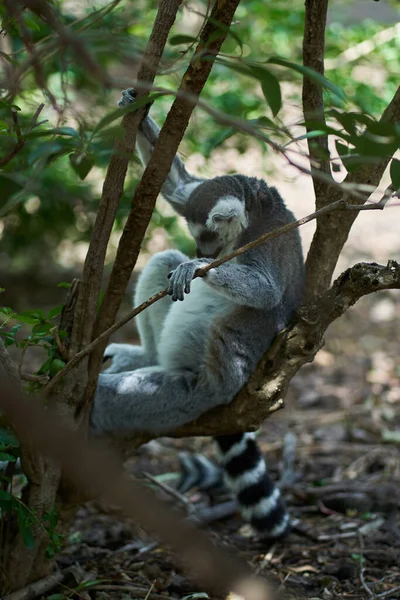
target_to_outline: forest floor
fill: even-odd
[[[283,489],[292,517],[299,522],[286,540],[267,549],[256,541],[236,512],[223,520],[216,519],[205,528],[215,543],[234,551],[252,567],[253,571],[267,578],[286,597],[323,599],[338,598],[391,600],[400,597],[400,432],[400,309],[397,293],[386,292],[365,298],[331,327],[324,346],[312,364],[305,367],[292,382],[285,409],[273,415],[264,425],[258,439],[273,474],[278,480],[290,476]],[[93,598],[97,600],[139,598],[154,600],[183,597],[194,593],[193,599],[208,597],[183,572],[172,552],[137,530],[130,521],[103,512],[91,502],[80,510],[66,547],[58,558],[59,567],[69,573],[58,592],[68,597]],[[168,503],[201,517],[204,507],[212,507],[211,518],[215,517],[220,499],[196,492],[186,495],[186,501],[165,493],[161,486],[175,486],[178,469],[177,453],[183,449],[212,455],[212,447],[208,439],[174,440],[162,438],[142,447],[127,467],[132,474],[160,476],[160,486],[146,479]],[[296,449],[288,466],[282,459],[285,444],[296,439]]]

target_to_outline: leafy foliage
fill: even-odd
[[[16,107],[22,132],[26,132],[33,114],[42,98],[46,105],[44,117],[50,122],[36,128],[26,136],[24,148],[0,171],[3,252],[11,259],[13,268],[28,268],[39,263],[50,254],[57,262],[65,240],[74,245],[88,241],[95,216],[99,186],[112,151],[113,140],[121,134],[120,110],[109,111],[110,105],[115,105],[115,93],[106,92],[69,50],[61,50],[49,26],[27,11],[23,12],[24,23],[42,59],[42,75],[46,88],[43,98],[38,80],[28,63],[19,23],[6,20],[4,7],[1,16],[13,52],[1,55],[24,73],[23,94],[10,95],[0,100],[0,158],[8,154],[17,141],[10,108]],[[301,63],[301,41],[304,13],[304,6],[295,0],[280,2],[251,0],[238,7],[237,18],[202,96],[204,101],[217,110],[240,119],[276,143],[289,145],[295,141],[282,126],[280,119],[288,102],[299,103],[301,76],[306,70]],[[347,27],[335,18],[341,8],[333,7],[326,38],[327,78],[308,72],[308,76],[315,77],[325,89],[329,128],[324,128],[324,135],[338,137],[337,150],[346,168],[351,169],[364,160],[371,161],[387,152],[398,142],[398,130],[386,132],[374,121],[395,91],[400,43],[396,37],[384,44],[378,44],[373,52],[356,60],[340,62],[336,68],[328,66],[348,48],[371,38],[386,26],[373,22],[359,22]],[[106,70],[132,63],[144,48],[155,11],[143,0],[138,3],[121,3],[112,10],[103,5],[82,5],[79,19],[60,2],[55,5],[64,24],[83,39],[93,58]],[[184,153],[209,157],[214,149],[233,141],[238,152],[245,152],[252,142],[249,136],[237,133],[233,127],[216,126],[211,118],[199,111],[188,132],[183,147]],[[189,28],[182,23],[189,15],[183,11],[173,28],[166,51],[164,72],[158,76],[157,85],[172,90],[176,89],[176,74],[187,65],[197,41],[202,19],[198,17]],[[187,250],[190,246],[177,218],[169,215],[162,205],[151,223],[151,231],[158,227],[165,229],[180,249]],[[115,228],[120,231],[127,213],[139,170],[130,170],[125,192],[121,200]],[[162,121],[171,102],[171,96],[158,94],[152,110],[157,120]],[[367,67],[385,76],[379,88],[359,74]],[[268,145],[259,140],[260,151],[268,153]],[[395,187],[397,163],[391,169]],[[386,146],[383,139],[387,134],[391,139]],[[57,103],[58,116],[50,106]],[[317,132],[321,130],[317,121],[314,125]],[[374,136],[381,138],[377,146]]]

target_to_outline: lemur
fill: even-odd
[[[238,174],[204,180],[190,175],[179,157],[175,155],[170,172],[162,188],[163,196],[177,212],[185,218],[197,247],[197,258],[191,259],[176,250],[167,250],[154,255],[142,271],[135,290],[134,305],[139,304],[168,285],[168,295],[137,316],[136,320],[141,342],[140,346],[113,343],[106,348],[105,357],[112,359],[111,366],[100,375],[91,414],[90,427],[94,435],[106,432],[146,432],[152,434],[167,433],[195,419],[215,406],[229,404],[247,381],[278,332],[288,325],[301,301],[304,282],[304,263],[300,238],[297,230],[293,230],[208,271],[204,277],[192,279],[199,268],[270,231],[294,221],[294,216],[286,207],[276,188],[268,186],[263,180]],[[243,516],[263,538],[274,540],[286,534],[290,526],[290,520],[279,491],[271,479],[253,434],[243,433],[215,437],[227,483],[236,496]],[[147,113],[139,128],[137,146],[142,164],[147,165],[158,137],[159,128]],[[134,89],[123,90],[119,106],[124,107],[135,100]]]

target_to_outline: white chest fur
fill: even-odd
[[[196,279],[192,282],[190,294],[185,296],[184,302],[174,302],[164,322],[158,346],[158,357],[160,365],[167,370],[184,369],[197,370],[201,362],[210,328],[214,321],[221,315],[226,315],[233,306],[232,302],[216,292],[200,279]]]

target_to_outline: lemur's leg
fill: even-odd
[[[182,161],[177,154],[173,160],[170,172],[161,190],[164,197],[172,206],[176,211],[182,214],[185,205],[191,193],[203,180],[196,177],[188,173]],[[160,129],[150,116],[146,115],[139,127],[136,144],[140,159],[144,167],[146,167],[152,154],[154,147],[159,135]],[[122,96],[118,102],[118,106],[122,108],[128,106],[135,102],[136,94],[134,88],[132,88],[122,91]]]
[[[112,358],[112,365],[104,372],[109,373],[117,373],[157,365],[157,346],[165,318],[172,303],[171,299],[168,295],[140,313],[136,318],[136,322],[142,346],[136,346],[128,344],[111,344],[105,349],[104,359]],[[167,275],[181,263],[187,261],[188,257],[176,250],[168,250],[154,255],[147,264],[139,277],[134,295],[134,307],[139,305],[164,288],[168,286],[168,280]]]

